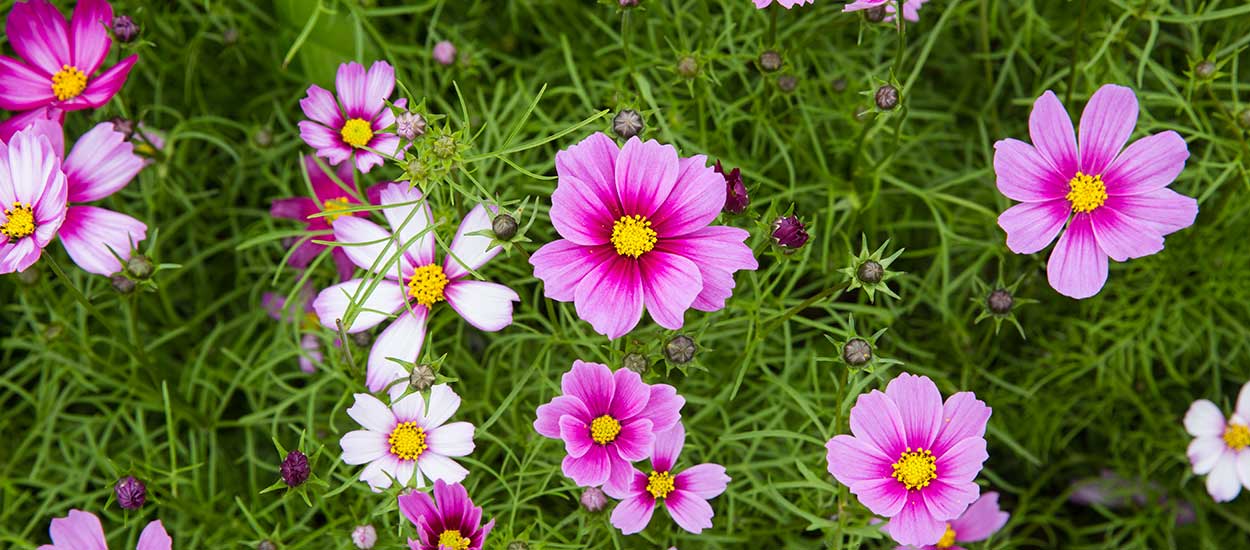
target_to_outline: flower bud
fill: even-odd
[[[238,29],[231,27],[224,30],[222,34],[222,40],[225,45],[233,45],[237,43],[240,37]]]
[[[842,352],[842,359],[849,365],[853,367],[859,367],[868,363],[872,358],[872,347],[870,343],[861,338],[853,338],[844,345]]]
[[[1215,75],[1217,68],[1214,62],[1207,60],[1203,60],[1195,65],[1193,71],[1195,76],[1200,79],[1210,79]]]
[[[457,150],[456,140],[449,134],[442,134],[435,142],[433,146],[433,152],[439,157],[445,159],[449,159],[453,157]]]
[[[139,33],[139,29],[130,17],[126,15],[122,15],[113,18],[110,27],[115,38],[122,43],[128,43],[133,41]]]
[[[441,65],[448,66],[454,63],[457,51],[454,45],[450,41],[444,40],[437,43],[432,50],[433,59]]]
[[[806,243],[809,237],[804,224],[794,215],[777,218],[772,225],[772,237],[776,245],[784,249],[792,251],[801,247]]]
[[[780,69],[783,61],[781,55],[776,51],[772,50],[768,50],[760,54],[758,61],[760,68],[766,72],[774,72]]]
[[[277,545],[273,542],[268,540],[264,540],[257,545],[257,550],[277,550]]]
[[[691,79],[697,76],[700,68],[697,60],[692,56],[687,55],[682,57],[677,64],[677,73],[684,78]]]
[[[369,550],[376,544],[378,536],[375,528],[369,524],[357,526],[352,533],[351,538],[356,547],[362,550]]]
[[[1250,108],[1246,108],[1239,113],[1237,117],[1237,121],[1240,127],[1246,130],[1250,130]]]
[[[507,550],[529,550],[529,546],[527,542],[519,540],[514,540],[507,545]]]
[[[118,480],[115,486],[114,491],[119,505],[124,509],[129,510],[135,510],[143,506],[146,501],[146,488],[145,484],[132,476],[127,476]]]
[[[885,18],[888,13],[884,4],[864,10],[864,16],[866,20],[872,23],[881,23]],[[889,0],[892,2],[895,0]]]
[[[367,331],[363,331],[349,335],[352,341],[356,346],[363,348],[369,347],[373,341],[373,335]]]
[[[842,92],[846,90],[848,83],[845,78],[836,78],[832,83],[832,88],[834,92]]]
[[[629,8],[636,7],[640,4],[640,0],[619,0],[619,6],[623,8]]]
[[[742,178],[739,168],[735,168],[727,174],[724,170],[720,161],[718,160],[713,169],[725,179],[727,191],[723,211],[735,214],[742,214],[750,204],[750,199]]]
[[[783,75],[778,78],[777,84],[780,90],[786,93],[792,93],[797,89],[798,83],[798,78],[793,75]]]
[[[603,490],[597,487],[588,487],[583,492],[580,498],[580,502],[585,509],[590,512],[598,512],[603,510],[607,506],[608,499]]]
[[[290,450],[281,464],[280,468],[281,476],[285,483],[290,487],[296,487],[303,484],[309,478],[310,470],[308,460],[305,454],[298,450]]]
[[[150,259],[142,255],[136,254],[129,259],[126,263],[126,273],[140,280],[150,278],[154,271],[154,267]]]
[[[623,139],[628,139],[639,135],[645,126],[642,117],[637,111],[630,109],[626,109],[618,112],[614,117],[612,127],[614,133],[619,137]]]
[[[112,118],[109,122],[113,124],[113,130],[124,135],[127,140],[130,139],[134,132],[135,128],[134,122],[121,116]]]
[[[859,281],[865,284],[875,284],[880,283],[884,275],[884,269],[881,264],[873,260],[867,260],[860,264],[856,272],[856,276]]]
[[[899,92],[897,88],[890,84],[886,84],[878,88],[874,95],[874,100],[878,109],[886,111],[893,110],[898,106],[899,100]]]
[[[677,335],[669,340],[664,347],[665,356],[672,362],[678,364],[684,364],[690,362],[694,357],[696,350],[696,346],[693,339],[685,335]]]
[[[643,375],[649,368],[649,362],[645,356],[636,352],[632,352],[625,355],[622,361],[622,366],[626,369]]]
[[[427,125],[426,121],[422,115],[408,111],[405,111],[396,118],[396,133],[402,138],[411,141],[425,134]]]
[[[269,148],[273,143],[273,132],[268,128],[259,128],[254,134],[253,139],[258,146],[262,148]]]
[[[120,294],[127,295],[133,293],[136,286],[135,282],[121,273],[110,275],[110,283],[114,290]]]
[[[409,377],[409,384],[411,388],[417,391],[424,391],[428,389],[432,386],[436,379],[435,373],[430,365],[422,363],[415,365]]]
[[[512,239],[516,234],[518,227],[517,221],[510,214],[498,214],[492,221],[492,229],[498,239],[505,241]]]
[[[1010,292],[1005,289],[1000,288],[991,292],[987,298],[987,306],[992,313],[999,315],[1004,315],[1010,312],[1014,304],[1014,299]]]

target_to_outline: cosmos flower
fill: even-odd
[[[1195,475],[1207,475],[1206,484],[1207,491],[1216,502],[1230,501],[1238,496],[1243,486],[1250,488],[1250,429],[1250,381],[1240,389],[1233,415],[1226,420],[1218,405],[1206,399],[1195,400],[1183,419],[1185,430],[1195,438],[1188,447],[1187,454]]]
[[[1002,528],[1010,518],[1010,514],[1001,510],[998,503],[998,492],[989,492],[982,495],[957,518],[947,523],[945,532],[936,544],[921,546],[918,550],[966,550],[955,543],[969,543],[984,540]],[[915,546],[900,546],[895,550],[916,550]]]
[[[433,497],[423,492],[412,492],[398,496],[398,504],[402,514],[416,526],[419,539],[409,539],[410,550],[480,550],[495,523],[493,519],[484,525],[481,524],[482,508],[474,506],[465,489],[458,483],[446,483],[438,479],[434,484]]]
[[[1192,225],[1198,211],[1197,201],[1166,188],[1183,170],[1189,152],[1183,137],[1171,130],[1145,137],[1124,148],[1137,121],[1138,103],[1131,88],[1107,84],[1092,95],[1081,116],[1078,140],[1067,112],[1053,92],[1047,91],[1035,101],[1029,122],[1032,145],[1013,139],[996,141],[994,163],[998,189],[1009,198],[1021,202],[1002,213],[997,222],[1007,233],[1007,246],[1018,254],[1030,254],[1046,248],[1059,235],[1059,240],[1049,258],[1047,273],[1050,285],[1061,294],[1079,299],[1095,296],[1106,283],[1109,258],[1120,262],[1161,252],[1165,235]]]
[[[872,513],[889,519],[888,532],[900,544],[918,546],[937,544],[944,535],[947,523],[958,518],[979,495],[979,487],[973,482],[987,456],[984,432],[992,410],[970,392],[955,393],[943,404],[938,388],[929,378],[903,373],[889,383],[884,393],[876,390],[859,396],[850,416],[851,435],[837,435],[827,443],[828,471],[841,483],[847,486]]]
[[[456,483],[467,477],[469,471],[450,458],[466,456],[475,449],[473,424],[466,422],[446,423],[460,406],[461,399],[446,383],[431,387],[428,405],[420,392],[408,393],[388,407],[371,394],[355,394],[355,403],[346,413],[366,429],[348,432],[340,441],[343,461],[351,465],[367,464],[359,476],[377,493],[390,486],[393,478],[400,486],[407,486],[415,476],[417,488],[425,487],[425,478]]]
[[[652,471],[648,474],[633,468],[631,481],[624,491],[608,494],[621,501],[612,512],[611,523],[626,535],[641,532],[650,521],[656,506],[662,503],[674,521],[685,530],[697,534],[704,529],[712,527],[713,510],[707,501],[720,495],[725,490],[730,479],[722,465],[705,463],[677,472],[674,468],[685,442],[684,426],[678,422],[672,429],[656,434],[651,460]]]
[[[786,9],[789,9],[797,5],[813,4],[814,0],[752,0],[758,9],[764,9],[775,2]]]
[[[843,11],[848,12],[871,9],[880,7],[884,9],[886,14],[884,20],[892,22],[897,9],[896,4],[896,0],[857,0],[844,6]],[[927,0],[906,0],[903,6],[905,20],[914,22],[919,21],[919,10]]]
[[[353,62],[340,64],[336,77],[337,96],[316,85],[310,85],[305,98],[299,102],[304,113],[310,120],[298,122],[301,138],[331,165],[336,166],[353,157],[356,168],[365,173],[384,162],[384,156],[394,156],[402,142],[396,134],[383,131],[395,125],[395,116],[386,103],[396,84],[393,67],[383,61],[375,61],[366,73],[363,65]],[[407,106],[407,100],[402,97],[393,103],[401,109]]]
[[[735,285],[733,275],[739,269],[753,270],[759,267],[746,240],[750,234],[739,228],[710,225],[726,203],[726,180],[711,167],[703,155],[682,159],[673,147],[632,137],[621,149],[603,133],[597,133],[555,156],[559,182],[552,196],[551,220],[562,239],[544,245],[529,258],[536,277],[544,281],[546,297],[561,301],[573,301],[579,317],[589,322],[596,331],[614,339],[632,330],[641,319],[644,306],[658,325],[670,329],[681,329],[687,308],[711,312],[723,308]]]
[[[313,373],[323,359],[320,342],[316,335],[313,331],[321,326],[313,307],[313,301],[316,295],[311,286],[306,285],[301,287],[297,295],[298,303],[291,311],[287,311],[288,305],[285,297],[275,293],[267,292],[262,295],[262,306],[273,320],[296,322],[302,334],[300,340],[302,352],[299,358],[299,363],[302,371],[306,373]]]
[[[304,222],[306,229],[313,237],[299,241],[296,249],[291,253],[288,261],[291,266],[302,269],[308,266],[314,258],[328,246],[316,241],[331,242],[335,240],[332,230],[335,220],[345,216],[366,218],[370,213],[366,211],[350,212],[342,211],[362,204],[357,197],[352,165],[347,163],[340,164],[335,175],[344,187],[340,186],[317,162],[313,156],[305,156],[304,161],[314,197],[292,197],[273,200],[269,214],[275,218],[292,219]],[[333,247],[330,252],[341,281],[350,279],[355,268],[343,247]],[[366,190],[366,200],[375,204],[381,189],[379,184]]]
[[[494,210],[479,204],[466,215],[450,245],[450,251],[441,265],[437,263],[432,214],[420,191],[401,183],[391,183],[380,190],[380,203],[393,233],[364,218],[341,217],[332,224],[335,238],[352,262],[377,276],[364,279],[353,279],[322,290],[313,304],[323,326],[336,329],[338,320],[343,320],[348,333],[360,332],[376,326],[397,312],[398,316],[374,342],[368,360],[366,383],[371,392],[390,387],[393,399],[407,388],[407,370],[390,357],[414,364],[421,352],[430,315],[437,304],[444,301],[457,313],[477,329],[493,332],[501,330],[512,323],[512,303],[520,297],[505,285],[466,278],[501,251],[501,246],[491,246],[491,238],[476,233],[489,231]],[[345,315],[354,302],[359,305],[358,315],[349,324]]]
[[[67,190],[66,177],[50,133],[59,132],[59,125],[56,132],[45,131],[32,127],[17,133],[6,143],[0,143],[0,273],[22,272],[39,259],[43,250],[54,238],[66,219]]]
[[[39,546],[38,550],[107,550],[107,545],[101,523],[94,514],[75,509],[70,511],[67,517],[53,519],[49,528],[52,544]],[[141,533],[135,550],[171,550],[172,540],[165,530],[160,520],[149,522]]]

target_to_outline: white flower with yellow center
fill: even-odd
[[[1233,414],[1226,419],[1220,408],[1213,402],[1203,399],[1193,402],[1183,420],[1186,431],[1195,438],[1188,447],[1187,454],[1195,474],[1207,476],[1206,486],[1209,493],[1216,502],[1230,501],[1237,497],[1243,486],[1250,489],[1250,408],[1250,382],[1241,387]]]

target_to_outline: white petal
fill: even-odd
[[[1184,418],[1184,427],[1190,435],[1197,436],[1221,435],[1225,428],[1225,419],[1219,408],[1209,400],[1202,399],[1194,402],[1189,409]]]
[[[1246,382],[1240,390],[1236,404],[1235,411],[1237,415],[1245,419],[1250,419],[1250,382]]]
[[[1250,449],[1243,449],[1243,450],[1236,452],[1236,466],[1239,479],[1244,487],[1250,488]]]
[[[496,209],[492,206],[490,212],[480,203],[463,219],[450,246],[450,252],[444,262],[444,271],[449,279],[456,279],[478,269],[502,250],[501,246],[489,247],[492,239],[488,236],[467,234],[485,230],[489,235],[492,227],[492,214]]]
[[[456,280],[447,285],[445,289],[445,296],[448,304],[468,322],[480,330],[491,332],[500,330],[512,324],[513,303],[520,299],[516,292],[504,285],[484,281],[466,280]]]
[[[427,442],[430,451],[442,455],[455,457],[468,455],[476,448],[473,440],[475,429],[473,424],[466,422],[455,422],[447,424],[430,431],[427,436]]]
[[[1237,472],[1236,459],[1232,452],[1228,452],[1221,455],[1215,466],[1208,475],[1206,484],[1208,492],[1216,502],[1232,501],[1239,494],[1241,487]]]
[[[1187,454],[1195,474],[1202,475],[1209,473],[1220,457],[1228,448],[1220,436],[1203,436],[1194,439],[1188,447]]]
[[[402,286],[393,281],[385,279],[378,280],[354,279],[323,289],[312,304],[322,326],[333,330],[337,330],[337,321],[344,319],[355,298],[359,304],[355,318],[345,332],[354,333],[364,331],[377,325],[399,310],[404,304],[404,294]]]
[[[383,466],[394,457],[388,457],[369,463],[361,472],[359,479],[368,483],[371,488],[375,493],[379,493],[390,486],[392,482],[391,476]]]
[[[347,465],[358,465],[368,463],[381,458],[387,454],[389,449],[386,434],[368,430],[357,430],[345,434],[341,439],[340,444],[343,452],[342,459]]]
[[[384,434],[388,434],[396,426],[396,419],[390,408],[370,394],[358,393],[355,397],[355,404],[347,409],[347,414],[368,430]]]
[[[351,216],[344,216],[334,220],[333,227],[335,239],[352,262],[363,269],[376,273],[380,273],[389,278],[398,279],[404,260],[394,261],[398,255],[398,246],[390,233],[369,220]]]
[[[406,246],[405,250],[420,266],[434,263],[435,253],[435,235],[432,227],[432,215],[427,201],[422,201],[423,197],[421,191],[404,183],[393,183],[383,188],[380,194],[380,202],[386,206],[383,213],[399,241],[400,246]]]
[[[426,418],[427,422],[427,430],[432,430],[444,424],[456,411],[460,405],[462,399],[446,384],[437,384],[431,390]]]
[[[416,362],[420,354],[425,336],[427,315],[429,310],[423,306],[417,306],[409,310],[405,308],[396,320],[390,324],[375,341],[369,355],[366,376],[366,384],[370,391],[380,391],[398,379],[405,377],[409,372],[392,358],[412,363]]]
[[[424,474],[432,480],[441,480],[447,483],[457,483],[463,480],[468,475],[468,470],[461,466],[450,458],[431,452],[426,452],[420,458],[418,464]]]
[[[425,403],[421,393],[415,392],[402,397],[397,401],[393,401],[392,408],[399,422],[415,421],[418,426],[425,426]]]
[[[417,462],[410,460],[399,460],[394,473],[395,481],[401,486],[407,486],[412,477],[417,466]]]

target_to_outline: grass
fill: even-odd
[[[465,170],[438,188],[433,199],[444,239],[472,199],[537,204],[527,242],[482,270],[522,295],[513,326],[498,334],[479,333],[452,315],[436,315],[426,349],[465,400],[457,417],[477,424],[477,449],[467,460],[469,493],[498,522],[487,548],[524,540],[533,548],[889,548],[863,507],[826,473],[823,442],[845,428],[853,397],[904,370],[933,377],[945,394],[970,389],[994,408],[982,488],[998,491],[1013,520],[979,549],[1227,549],[1250,535],[1246,498],[1216,505],[1189,469],[1180,419],[1193,399],[1210,398],[1226,408],[1250,374],[1250,230],[1247,132],[1235,122],[1246,95],[1250,7],[1238,2],[1182,0],[933,0],[903,33],[845,14],[833,0],[791,10],[756,10],[749,1],[693,2],[649,0],[623,16],[614,5],[576,0],[387,2],[314,0],[118,2],[143,28],[139,62],[123,92],[106,109],[71,114],[67,132],[77,137],[97,121],[122,114],[169,133],[169,144],[157,162],[104,205],[139,217],[152,228],[144,252],[167,265],[144,292],[122,297],[103,278],[82,273],[55,244],[26,283],[10,275],[0,285],[0,404],[0,545],[28,549],[47,542],[47,522],[75,507],[100,513],[113,548],[130,548],[145,522],[160,517],[180,548],[251,548],[268,538],[287,548],[349,548],[351,527],[368,521],[379,528],[381,548],[400,548],[413,530],[396,512],[394,494],[374,495],[339,458],[338,438],[356,425],[343,412],[362,386],[364,349],[354,344],[329,352],[329,366],[311,377],[299,372],[297,327],[270,320],[259,306],[263,292],[294,294],[300,274],[283,266],[283,240],[300,228],[267,215],[271,199],[305,193],[298,103],[310,81],[327,85],[338,62],[388,59],[411,96],[471,135]],[[577,318],[571,305],[546,301],[525,257],[555,235],[547,218],[555,152],[610,124],[610,113],[624,106],[644,112],[647,137],[742,168],[753,202],[748,214],[724,222],[749,229],[761,269],[738,275],[735,295],[722,312],[688,314],[684,331],[699,343],[695,367],[665,365],[658,346],[669,334],[647,320],[627,337],[610,343]],[[1135,138],[1171,128],[1186,138],[1192,156],[1172,189],[1200,199],[1196,225],[1170,237],[1161,254],[1113,266],[1103,293],[1081,303],[1061,297],[1045,283],[1045,254],[1012,255],[994,219],[1010,203],[994,188],[993,141],[1026,137],[1029,105],[1045,89],[1054,89],[1074,116],[1099,84],[1131,85],[1142,104]],[[734,481],[714,503],[717,527],[696,537],[680,531],[661,512],[643,534],[624,538],[600,515],[579,510],[577,489],[560,475],[561,444],[533,435],[534,409],[558,392],[558,377],[577,358],[617,365],[627,351],[645,352],[656,364],[647,378],[672,384],[686,397],[687,462],[722,462]],[[1073,481],[1106,471],[1154,485],[1167,503],[1089,508],[1068,503]],[[889,239],[902,275],[890,283],[900,299],[839,290],[862,237],[873,248]],[[1015,312],[1024,334],[975,320],[985,307],[980,285],[1000,279],[1020,282],[1017,298],[1036,300]],[[309,452],[319,484],[300,492],[261,492],[279,478],[276,443]],[[877,354],[903,363],[849,373],[832,342],[883,330]],[[808,222],[812,241],[795,255],[779,255],[767,238],[770,220],[792,210]],[[150,505],[124,514],[110,496],[114,480],[129,473],[147,481]],[[884,81],[902,89],[898,111],[857,116]],[[428,54],[439,39],[452,39],[466,56],[464,64],[442,68]],[[772,46],[785,58],[780,73],[762,74],[754,59]],[[1191,66],[1206,57],[1221,67],[1210,81],[1191,77]],[[675,72],[679,58],[696,58],[700,73],[690,80]],[[1173,518],[1181,501],[1193,505],[1196,521],[1178,526]],[[325,260],[309,277],[319,288],[334,282]],[[797,91],[781,91],[778,75],[797,76]],[[367,183],[399,174],[389,167],[366,176]]]

